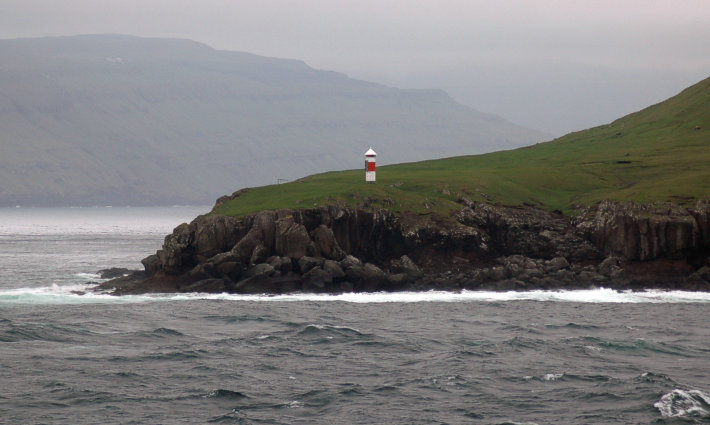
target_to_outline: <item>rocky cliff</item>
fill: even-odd
[[[493,206],[460,199],[461,208],[454,217],[442,218],[394,213],[382,210],[365,211],[337,205],[301,210],[264,211],[241,218],[209,214],[177,227],[166,239],[161,250],[143,260],[145,271],[104,283],[100,287],[118,294],[163,291],[261,293],[443,289],[516,289],[603,286],[621,288],[657,287],[710,290],[710,200],[699,201],[692,209],[666,203],[643,205],[607,201],[581,209],[572,217],[536,208]]]

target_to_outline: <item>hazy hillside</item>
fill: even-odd
[[[545,135],[454,103],[444,92],[400,90],[353,79],[337,73],[314,70],[300,61],[267,58],[245,53],[218,51],[197,42],[109,35],[0,40],[0,146],[0,205],[68,205],[208,203],[237,187],[260,185],[328,170],[361,167],[365,149],[374,146],[381,164],[486,152],[531,144],[546,139]]]

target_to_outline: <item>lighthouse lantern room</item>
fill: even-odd
[[[365,153],[365,181],[368,183],[375,183],[376,179],[376,155],[375,151],[371,148]]]

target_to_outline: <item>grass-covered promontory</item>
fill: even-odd
[[[531,205],[570,213],[576,205],[587,205],[603,199],[624,200],[639,202],[666,201],[688,206],[699,198],[710,197],[710,77],[665,101],[619,119],[609,124],[570,134],[552,141],[510,151],[378,167],[376,184],[365,184],[363,169],[313,175],[286,184],[251,188],[240,196],[217,206],[215,213],[240,216],[266,209],[307,208],[337,202],[356,207],[383,208],[396,212],[407,212],[447,217],[461,208],[456,201],[464,196],[475,201],[508,205]]]

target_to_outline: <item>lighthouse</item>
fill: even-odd
[[[376,179],[376,153],[371,147],[365,154],[365,181],[368,183],[375,183]]]

